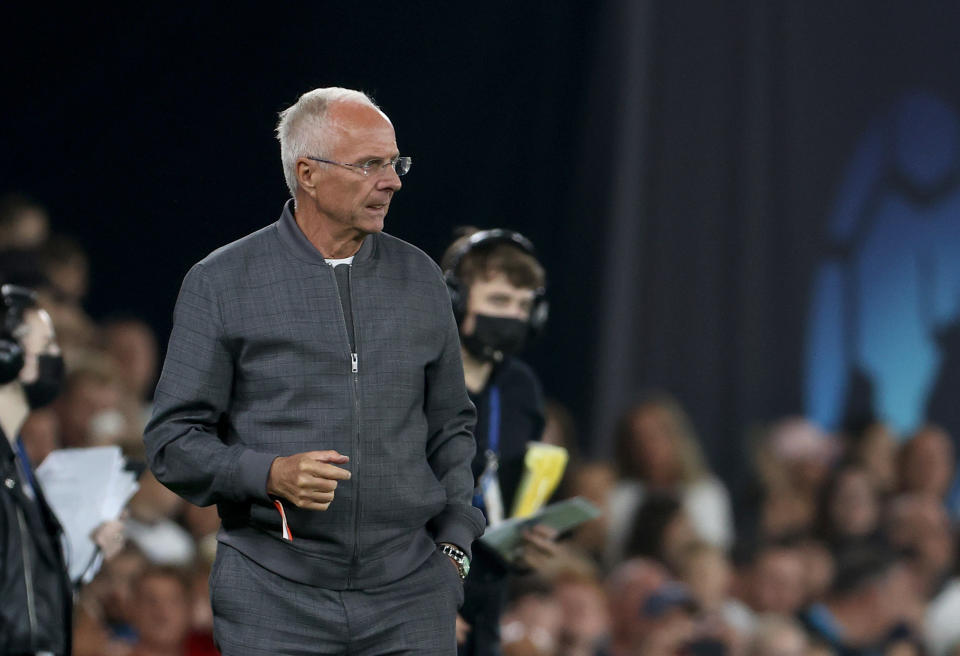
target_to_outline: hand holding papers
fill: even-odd
[[[124,507],[139,487],[134,474],[124,469],[125,461],[118,446],[54,450],[35,471],[48,502],[63,527],[69,551],[67,555],[71,580],[77,581],[85,574],[91,578],[97,567],[90,568],[97,556],[97,548],[92,538],[93,531],[104,522],[117,519]]]
[[[538,524],[548,526],[559,535],[585,522],[600,516],[600,510],[581,496],[553,504],[528,517],[523,518],[517,517],[504,521],[496,527],[489,528],[479,540],[494,551],[508,563],[514,563],[522,546],[523,530]]]

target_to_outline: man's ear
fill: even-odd
[[[296,177],[299,187],[305,192],[313,198],[316,188],[315,178],[318,172],[318,168],[313,166],[312,163],[304,158],[299,158],[296,162]]]

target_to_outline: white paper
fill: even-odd
[[[134,474],[124,469],[125,460],[118,446],[97,447],[54,450],[37,469],[36,474],[45,497],[63,527],[66,538],[68,566],[71,580],[77,581],[86,572],[88,576],[99,567],[97,548],[91,537],[94,530],[103,522],[118,519],[124,507],[139,487]]]

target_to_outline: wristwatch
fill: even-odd
[[[450,558],[456,563],[461,581],[466,578],[470,569],[470,559],[463,550],[449,543],[442,543],[438,545],[438,549],[441,553]]]

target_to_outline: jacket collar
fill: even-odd
[[[292,198],[286,202],[279,219],[276,224],[279,237],[286,247],[299,259],[311,264],[325,264],[326,262],[322,255],[303,233],[296,221],[294,214],[294,202]],[[372,258],[375,250],[376,234],[369,234],[364,240],[359,250],[354,257],[354,264],[360,264]]]

